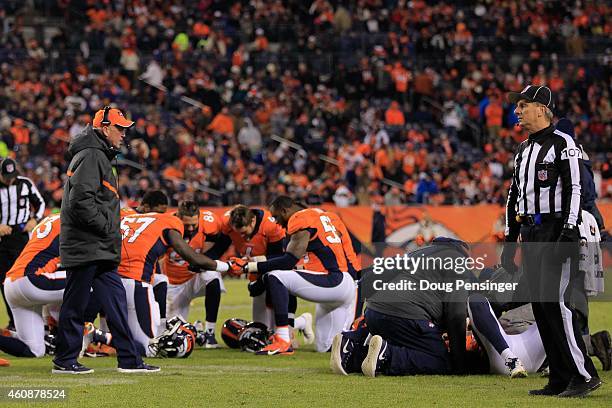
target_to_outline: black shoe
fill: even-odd
[[[584,397],[601,386],[602,384],[601,380],[597,377],[592,377],[587,383],[582,376],[574,376],[567,387],[562,393],[558,394],[558,397],[565,398],[572,398],[570,397],[579,398]]]
[[[149,373],[160,372],[160,367],[149,365],[143,362],[141,364],[136,366],[130,367],[119,367],[118,366],[117,371],[121,373]]]
[[[612,367],[612,343],[610,333],[607,331],[601,331],[591,335],[591,343],[593,348],[593,352],[596,357],[601,361],[603,371],[610,371]]]
[[[556,396],[563,392],[563,389],[554,388],[549,385],[551,384],[546,384],[542,389],[532,390],[529,391],[528,394],[534,396]]]
[[[53,365],[52,374],[76,374],[74,375],[83,374],[89,374],[94,372],[94,370],[86,367],[79,363],[78,362],[74,364],[67,366],[63,366],[58,364],[54,362]]]

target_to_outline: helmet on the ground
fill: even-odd
[[[226,345],[231,348],[240,348],[239,336],[244,329],[248,323],[246,320],[238,318],[232,318],[225,321],[222,328],[221,336]]]
[[[152,354],[157,357],[170,358],[187,358],[193,351],[195,344],[195,335],[196,331],[194,326],[186,322],[180,318],[173,318],[171,327],[166,330],[160,335],[152,339],[148,347]]]
[[[244,351],[255,353],[269,344],[270,332],[265,324],[258,322],[251,322],[244,328],[239,337],[240,348]]]

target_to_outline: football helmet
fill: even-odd
[[[167,329],[160,335],[151,340],[148,347],[150,351],[155,357],[170,358],[187,358],[193,351],[195,344],[195,335],[196,331],[194,326],[186,322],[179,317],[171,318],[167,323]]]
[[[233,348],[237,349],[240,348],[240,344],[239,337],[241,333],[244,329],[248,323],[246,320],[238,318],[233,318],[225,321],[222,328],[221,335],[223,340],[229,348]]]
[[[240,334],[239,339],[240,348],[244,351],[255,353],[269,344],[269,339],[271,334],[265,324],[258,322],[252,322],[247,324]]]

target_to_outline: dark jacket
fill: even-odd
[[[120,202],[117,190],[117,182],[110,163],[116,153],[100,134],[89,125],[70,142],[67,157],[70,161],[68,172],[69,177],[65,185],[61,208],[60,256],[62,265],[67,268],[79,266],[101,261],[108,261],[119,265],[121,258]]]
[[[466,290],[454,286],[458,280],[469,281],[471,277],[471,272],[459,273],[453,270],[441,269],[434,267],[422,267],[416,270],[386,270],[381,274],[374,274],[370,268],[365,270],[360,284],[367,301],[367,308],[385,314],[401,318],[415,320],[427,320],[439,325],[442,330],[448,333],[450,345],[450,355],[453,371],[460,374],[465,368],[465,348],[466,318],[467,314],[466,305],[468,294]],[[417,249],[407,254],[410,258],[433,259],[437,258],[446,260],[461,258],[468,256],[459,245],[448,243],[434,243],[431,245]],[[379,280],[383,282],[413,282],[414,289],[392,291],[380,290],[376,291],[375,280]],[[420,286],[422,280],[437,284],[448,284],[453,285],[453,290],[447,292],[442,290],[429,290]]]

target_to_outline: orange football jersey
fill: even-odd
[[[59,252],[60,214],[48,216],[44,219],[34,228],[30,239],[10,270],[7,273],[7,279],[15,280],[24,276],[31,275],[39,275],[45,273],[55,273],[60,260]]]
[[[134,208],[130,207],[124,207],[120,209],[120,216],[122,217],[130,215],[137,214],[137,212]]]
[[[266,255],[268,244],[282,240],[285,236],[285,231],[275,220],[267,210],[253,209],[257,221],[256,222],[254,234],[249,240],[245,240],[239,233],[233,230],[230,224],[230,211],[226,212],[223,217],[221,223],[221,232],[229,236],[236,250],[240,257],[246,256],[250,257]]]
[[[219,234],[220,230],[219,220],[212,212],[208,211],[200,210],[200,215],[198,229],[193,237],[188,242],[189,246],[197,253],[201,253],[208,237]],[[171,248],[163,261],[163,269],[168,278],[170,284],[181,284],[186,282],[196,275],[188,270],[188,263]]]
[[[350,235],[346,226],[339,216],[335,212],[326,212],[329,216],[331,220],[333,225],[337,228],[338,233],[341,238],[344,251],[346,256],[349,263],[356,271],[360,271],[362,267],[361,264],[361,260],[355,252]]]
[[[304,209],[293,214],[288,221],[287,233],[290,235],[302,230],[307,230],[310,234],[310,241],[307,248],[307,252],[298,264],[306,270],[325,273],[332,272],[348,272],[347,259],[339,229],[336,225],[340,221],[338,217],[331,213],[318,209]]]
[[[122,243],[121,262],[118,268],[118,272],[122,277],[148,283],[152,282],[158,259],[165,254],[169,247],[164,235],[164,231],[171,229],[177,230],[182,236],[184,229],[182,221],[170,213],[146,213],[144,214],[132,214],[121,217]]]

